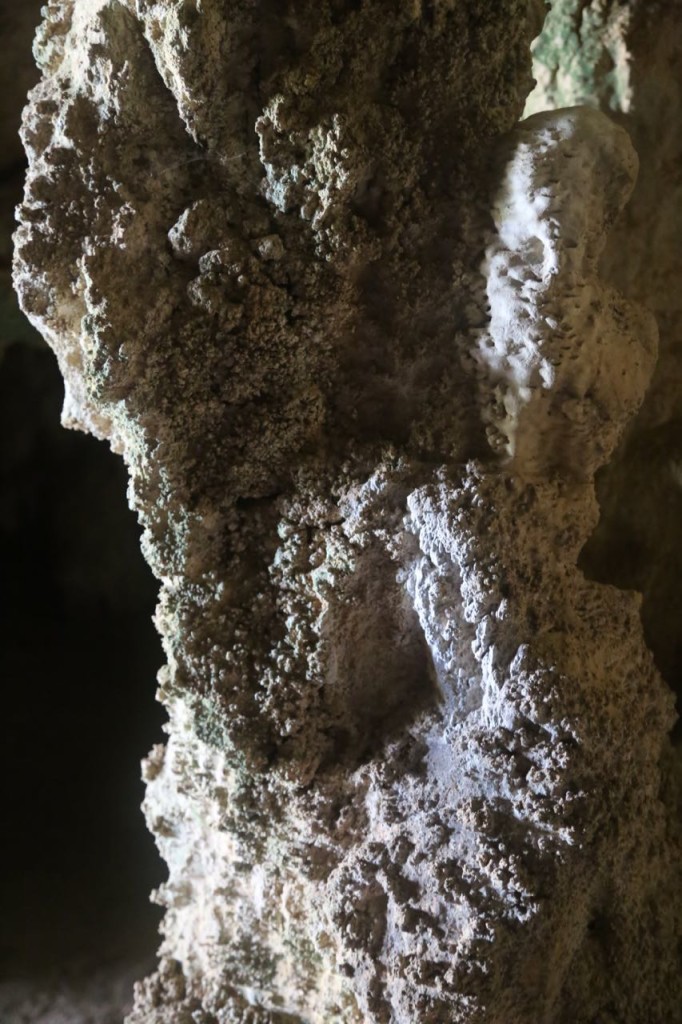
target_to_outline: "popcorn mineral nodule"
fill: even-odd
[[[25,112],[23,134],[30,165],[16,242],[15,282],[24,310],[57,352],[67,391],[63,421],[108,440],[129,466],[131,500],[144,526],[144,552],[162,586],[156,620],[168,655],[158,694],[169,712],[168,741],[145,761],[146,815],[170,874],[155,897],[166,908],[159,972],[138,986],[129,1024],[463,1024],[673,1021],[682,994],[675,955],[680,913],[668,764],[673,702],[642,637],[638,595],[586,579],[577,561],[599,518],[593,480],[642,402],[656,362],[656,322],[600,278],[598,256],[635,180],[637,159],[626,132],[597,111],[573,108],[519,120],[531,83],[529,44],[540,28],[545,5],[525,0],[434,2],[303,0],[255,4],[232,0],[63,0],[49,4],[35,47],[43,74]]]

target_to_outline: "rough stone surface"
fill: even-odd
[[[585,572],[597,579],[642,592],[644,633],[664,676],[682,699],[682,536],[679,529],[682,502],[682,292],[679,286],[682,234],[682,4],[677,0],[591,0],[556,0],[534,47],[534,74],[538,82],[525,108],[530,112],[579,103],[602,108],[629,131],[640,159],[640,170],[633,196],[613,229],[601,262],[602,274],[630,299],[645,304],[655,314],[660,334],[659,357],[651,385],[638,416],[633,418],[613,458],[596,477],[601,520],[582,557]]]
[[[170,872],[156,897],[166,909],[160,970],[139,988],[129,1024],[362,1024],[671,1021],[680,1006],[672,769],[666,735],[673,722],[672,699],[641,636],[638,595],[586,579],[577,561],[598,520],[593,475],[609,458],[644,395],[656,361],[656,323],[598,277],[603,242],[633,186],[637,160],[626,133],[596,111],[572,109],[517,122],[530,85],[528,48],[543,7],[520,0],[419,3],[292,0],[287,3],[71,0],[49,4],[38,47],[43,74],[25,114],[24,137],[31,164],[17,239],[16,283],[25,310],[56,350],[68,388],[63,420],[107,439],[126,459],[148,559],[163,586],[157,616],[169,663],[159,677],[170,739],[146,760],[147,816]]]

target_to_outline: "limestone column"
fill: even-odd
[[[607,235],[634,184],[637,160],[627,135],[598,112],[571,109],[518,122],[531,85],[529,44],[540,29],[544,5],[530,0],[285,0],[62,0],[49,4],[36,47],[43,76],[26,109],[23,135],[31,163],[16,245],[15,281],[24,309],[58,354],[67,389],[63,422],[108,440],[130,471],[130,499],[144,526],[144,552],[162,585],[157,620],[167,655],[158,693],[169,713],[168,740],[145,761],[147,819],[169,868],[169,879],[155,896],[166,909],[159,973],[139,986],[130,1024],[468,1024],[671,1020],[679,1001],[671,823],[659,766],[673,719],[672,699],[641,636],[638,595],[587,580],[577,562],[599,516],[592,483],[642,401],[656,361],[656,322],[599,278],[599,258]]]

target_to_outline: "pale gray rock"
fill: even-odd
[[[483,414],[493,427],[490,440],[508,454],[522,475],[543,476],[560,468],[574,477],[590,480],[620,439],[623,427],[640,406],[656,363],[657,333],[653,317],[623,299],[598,281],[598,264],[609,229],[631,191],[638,161],[626,135],[589,109],[570,108],[551,115],[539,114],[521,123],[514,155],[507,165],[494,210],[498,238],[488,249],[486,265],[491,324],[483,333],[477,358],[493,384],[492,394],[483,396]],[[595,191],[594,180],[610,184]]]
[[[536,85],[527,102],[527,112],[553,109],[573,102],[603,109],[630,133],[639,156],[640,170],[632,197],[613,227],[601,259],[601,274],[629,299],[645,305],[655,316],[659,330],[659,356],[646,398],[611,459],[596,478],[601,511],[600,522],[583,555],[583,568],[594,578],[643,593],[642,616],[646,639],[667,682],[682,696],[682,637],[679,626],[682,611],[682,537],[679,527],[682,505],[679,467],[682,461],[682,291],[679,286],[682,228],[682,6],[678,0],[556,0],[533,47]]]
[[[633,185],[636,160],[626,134],[598,113],[573,109],[516,124],[529,86],[528,50],[543,5],[526,3],[224,2],[79,0],[49,5],[39,45],[44,74],[25,114],[24,136],[31,163],[17,240],[16,283],[25,310],[56,350],[68,387],[64,421],[108,439],[130,467],[132,500],[145,527],[145,554],[163,586],[157,616],[168,659],[158,691],[169,713],[168,740],[146,759],[146,814],[170,873],[155,897],[165,908],[160,971],[138,987],[130,1024],[352,1024],[460,1024],[671,1020],[681,996],[674,948],[680,905],[670,896],[674,848],[660,790],[673,701],[642,638],[638,596],[587,580],[576,564],[598,518],[592,475],[609,457],[644,394],[655,361],[656,333],[651,318],[600,281],[596,264],[607,232]]]

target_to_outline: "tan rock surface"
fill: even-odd
[[[231,2],[68,0],[50,4],[39,44],[43,74],[25,115],[24,137],[31,163],[17,244],[16,283],[24,308],[57,352],[68,387],[64,421],[107,438],[126,459],[148,559],[163,586],[157,618],[168,658],[159,693],[169,712],[169,740],[146,760],[147,817],[170,871],[156,898],[166,907],[161,970],[138,989],[130,1024],[252,1024],[669,1021],[680,1006],[673,840],[660,767],[673,719],[672,699],[642,638],[637,595],[587,580],[576,563],[598,519],[592,476],[608,459],[643,398],[655,362],[656,330],[651,317],[599,279],[598,260],[606,235],[633,186],[636,159],[626,134],[597,112],[570,109],[516,124],[529,86],[529,48],[543,5],[526,3]]]

